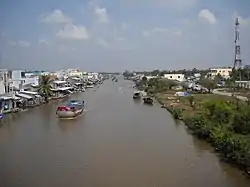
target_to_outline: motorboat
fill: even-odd
[[[150,97],[144,97],[143,100],[145,104],[151,104],[152,106],[153,102],[153,99]]]
[[[59,118],[73,118],[83,113],[84,111],[84,101],[74,100],[69,101],[67,104],[59,106],[58,107],[56,113]]]
[[[141,93],[139,92],[134,92],[133,97],[133,99],[140,99],[141,97]]]

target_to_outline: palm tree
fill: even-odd
[[[51,95],[52,97],[51,84],[52,79],[51,81],[50,76],[44,75],[42,75],[39,79],[39,87],[38,89],[39,93],[43,95],[45,99],[45,102],[48,102],[48,99]]]

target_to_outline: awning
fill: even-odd
[[[32,99],[33,97],[25,94],[19,93],[17,93],[16,96],[27,99]]]
[[[10,96],[0,96],[0,99],[7,100],[9,100],[14,99]]]
[[[39,93],[38,92],[26,91],[20,91],[20,93],[34,95],[39,95]]]
[[[68,82],[65,81],[55,80],[54,83],[57,84],[64,84]]]
[[[60,87],[62,88],[58,88],[58,90],[63,91],[72,89],[72,87]]]
[[[82,83],[81,83],[78,82],[73,84],[77,85],[82,85],[84,83]]]
[[[16,96],[11,97],[15,100],[21,100],[21,98]]]

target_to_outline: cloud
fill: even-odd
[[[9,41],[9,45],[14,46],[26,47],[30,47],[31,45],[31,43],[27,41],[21,40],[20,40],[16,42],[12,41]]]
[[[195,7],[199,1],[200,0],[123,0],[123,3],[130,6],[145,7],[151,7],[163,9],[171,9],[180,10],[189,9]]]
[[[49,42],[48,41],[44,39],[40,39],[39,41],[38,39],[38,44],[45,45],[49,45]]]
[[[156,36],[163,35],[167,36],[168,35],[180,36],[182,35],[182,31],[177,29],[161,28],[155,27],[157,28],[154,28],[150,30],[145,30],[142,32],[142,36],[145,37],[150,37],[156,35]]]
[[[109,46],[108,42],[106,40],[102,39],[98,39],[96,43],[100,46],[104,48],[108,48]]]
[[[96,15],[99,22],[104,23],[108,23],[109,21],[109,19],[106,8],[102,8],[96,7],[94,10],[94,14]]]
[[[70,23],[71,21],[71,19],[65,15],[63,13],[60,9],[55,9],[54,11],[49,14],[48,14],[44,16],[42,16],[42,20],[43,22],[48,24],[61,23]]]
[[[205,21],[211,24],[216,24],[217,22],[217,20],[215,16],[211,11],[207,9],[202,9],[204,10],[201,10],[198,16],[202,21]]]
[[[66,24],[68,25],[65,25],[63,29],[59,30],[59,31],[56,35],[57,37],[61,39],[76,40],[85,40],[89,39],[89,34],[87,30],[84,26],[71,24]]]

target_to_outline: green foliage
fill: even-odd
[[[217,84],[217,82],[213,80],[205,78],[202,79],[198,82],[204,87],[208,89],[211,94],[211,92],[212,90],[216,88]]]
[[[174,119],[181,119],[182,117],[182,110],[177,108],[171,107],[167,107],[167,109],[172,115]]]
[[[52,81],[49,76],[44,75],[40,77],[39,80],[39,85],[38,92],[45,97],[45,100],[48,101],[48,99],[51,95],[52,97],[51,85],[51,81]]]
[[[188,99],[190,107],[194,108],[195,104],[194,100],[194,96],[190,95],[189,97],[188,95]]]
[[[143,77],[136,85],[139,89],[145,90],[146,89],[148,93],[152,93],[150,94],[156,93],[160,93],[164,92],[168,90],[171,90],[173,87],[178,85],[178,83],[174,81],[166,79],[160,78],[152,78],[148,80],[147,79]]]
[[[246,107],[244,107],[239,110],[241,111],[239,111],[235,114],[233,119],[232,122],[231,127],[232,125],[232,130],[236,133],[243,134],[245,135],[250,134],[250,107],[248,106]]]
[[[228,102],[224,101],[218,101],[214,100],[212,101],[208,101],[203,104],[205,109],[207,110],[209,118],[212,120],[214,120],[218,123],[221,124],[225,123],[229,123],[230,119],[232,115],[232,107]]]

